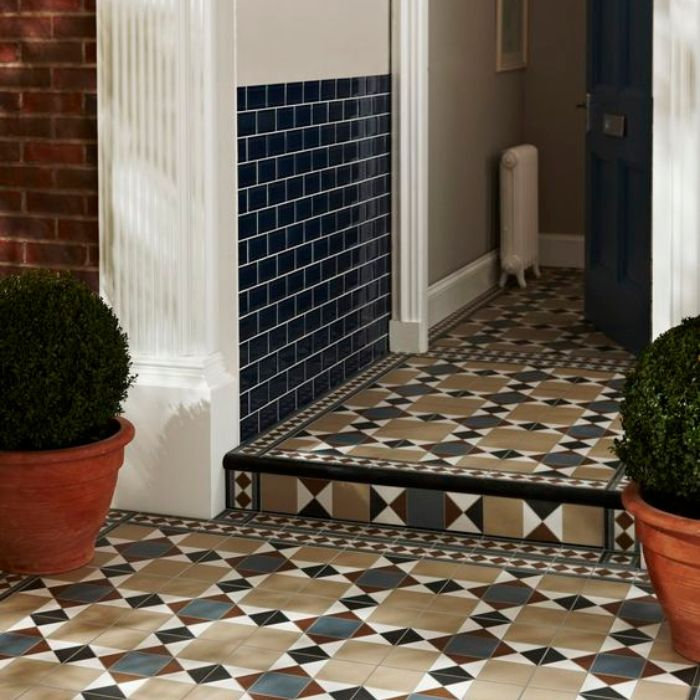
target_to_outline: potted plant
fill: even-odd
[[[126,445],[134,436],[134,426],[119,415],[129,387],[133,381],[127,338],[110,308],[84,284],[71,276],[39,271],[0,279],[0,570],[31,574],[64,572],[82,566],[92,559],[97,535],[108,512]]]
[[[700,663],[700,317],[687,319],[656,339],[643,354],[627,378],[621,410],[624,436],[615,443],[614,451],[626,465],[627,474],[632,480],[623,493],[623,504],[635,518],[637,535],[642,547],[652,583],[669,622],[674,646],[679,654]]]

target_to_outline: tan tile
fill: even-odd
[[[546,625],[552,627],[558,627],[563,624],[565,620],[568,621],[569,614],[567,611],[529,606],[522,608],[515,619],[515,622],[523,624],[542,625]]]
[[[453,596],[446,594],[435,595],[427,610],[430,612],[448,614],[456,616],[469,616],[474,610],[478,603],[477,600],[461,596]]]
[[[163,679],[151,678],[133,694],[128,696],[134,700],[153,700],[156,698],[159,700],[181,700],[186,697],[190,697],[188,695],[192,689],[192,685],[182,682],[171,681]]]
[[[492,583],[500,574],[500,569],[489,566],[483,566],[472,564],[467,564],[458,566],[453,575],[454,579],[460,581],[466,581],[478,583]]]
[[[638,682],[630,700],[658,700],[663,697],[663,700],[687,700],[688,696],[688,688],[685,686],[655,682],[648,680],[642,680]]]
[[[249,647],[259,647],[273,650],[286,651],[300,638],[302,632],[267,628],[259,628],[249,637],[245,641],[245,645]]]
[[[431,602],[436,597],[434,594],[417,591],[411,591],[395,589],[382,601],[381,608],[388,608],[390,607],[408,609],[418,611],[426,609]]]
[[[333,659],[326,663],[320,671],[315,676],[317,679],[348,684],[355,686],[361,686],[367,679],[374,670],[375,666]]]
[[[457,466],[464,467],[468,469],[492,471],[499,471],[511,473],[522,473],[526,474],[533,473],[537,465],[534,461],[530,461],[510,459],[497,459],[486,457],[478,457],[467,455],[457,462]]]
[[[288,593],[280,593],[273,591],[266,591],[253,589],[242,598],[238,603],[240,606],[264,608],[272,610],[282,609],[289,595]]]
[[[311,615],[322,615],[333,605],[333,601],[327,598],[302,594],[290,594],[287,598],[284,604],[284,609],[289,610],[294,612],[307,613]]]
[[[178,546],[202,550],[218,549],[216,548],[229,538],[228,536],[216,534],[198,533],[191,533],[178,543]]]
[[[87,624],[77,620],[72,620],[62,625],[51,633],[48,637],[49,639],[73,642],[77,644],[87,644],[104,631],[106,626]]]
[[[421,614],[415,622],[410,626],[417,629],[443,632],[446,634],[453,634],[457,633],[464,623],[467,615],[443,614],[431,611],[428,611]]]
[[[526,422],[537,422],[546,425],[557,425],[568,426],[572,425],[583,415],[584,409],[580,408],[553,406],[542,406],[531,404],[522,404],[513,410],[506,418],[510,420]]]
[[[382,390],[372,389],[368,390],[362,391],[355,395],[344,401],[344,405],[353,408],[368,408],[376,406],[390,396],[391,392]],[[381,381],[385,381],[383,377]]]
[[[30,689],[21,696],[26,700],[74,700],[75,696],[74,691],[62,689],[39,686]]]
[[[419,671],[426,672],[430,669],[440,656],[440,653],[436,651],[413,649],[402,647],[394,647],[385,658],[381,661],[382,666],[404,669],[411,671]]]
[[[89,685],[101,675],[104,671],[101,669],[86,668],[68,664],[63,665],[56,665],[43,679],[44,683],[49,686],[68,690],[81,691]]]
[[[203,639],[214,640],[222,642],[242,642],[248,639],[255,633],[258,628],[252,625],[243,625],[228,621],[218,621],[213,623],[198,633],[198,638]]]
[[[416,449],[392,448],[377,446],[369,446],[361,445],[351,449],[349,454],[356,457],[363,457],[369,459],[384,459],[402,462],[411,462],[409,463],[419,462],[425,454],[424,450]],[[443,438],[438,438],[437,441]]]
[[[334,660],[341,660],[359,664],[378,665],[389,654],[393,647],[387,644],[379,644],[371,642],[366,642],[358,640],[347,640],[333,656]]]
[[[215,583],[231,573],[231,568],[227,565],[193,564],[179,576],[184,579],[191,579]]]
[[[516,372],[523,371],[527,368],[524,365],[511,363],[501,363],[485,362],[471,361],[466,364],[467,369],[479,371],[480,370],[493,370],[499,372]]]
[[[570,477],[574,479],[609,481],[614,473],[612,468],[601,465],[584,465],[575,468]]]
[[[419,420],[401,419],[395,419],[390,421],[384,426],[375,432],[376,436],[380,437],[400,439],[404,438],[410,440],[414,439],[435,442],[442,440],[454,430],[454,425],[438,422],[431,422],[427,423]],[[429,409],[426,412],[437,412]]]
[[[336,600],[343,596],[346,591],[350,588],[352,584],[348,583],[330,581],[316,580],[311,580],[301,589],[300,593],[307,596],[317,596],[329,599]]]
[[[226,660],[226,665],[239,667],[245,669],[261,671],[269,670],[272,666],[283,654],[282,650],[266,649],[241,645]]]
[[[329,413],[319,418],[306,427],[305,431],[311,433],[328,433],[332,434],[340,432],[352,423],[356,419],[356,415],[349,415],[338,413]]]
[[[164,624],[172,619],[173,615],[168,613],[164,613],[142,609],[136,609],[128,612],[117,620],[114,624],[115,627],[126,627],[135,629],[148,630],[153,631],[158,629]]]
[[[46,597],[22,593],[16,593],[8,598],[0,602],[0,613],[4,614],[9,613],[21,613],[25,615],[31,614],[39,608],[45,605],[49,601]]]
[[[106,604],[97,603],[91,605],[76,615],[72,621],[92,625],[100,626],[106,628],[113,624],[131,610],[132,608]]]
[[[378,606],[367,619],[370,623],[412,628],[414,627],[419,614],[417,611],[403,608],[396,607]]]
[[[38,684],[56,667],[55,663],[27,658],[17,658],[4,667],[0,668],[0,684],[13,685],[22,685],[29,686]]]
[[[508,329],[502,334],[503,339],[516,340],[526,340],[547,342],[557,340],[561,332],[557,329],[539,329],[515,326]]]
[[[526,689],[520,697],[520,700],[577,700],[579,694],[568,692],[548,689],[532,687]]]
[[[470,391],[478,393],[497,393],[507,385],[509,380],[501,377],[487,377],[475,376],[467,374],[456,374],[448,377],[437,385],[439,389],[459,391]]]
[[[241,691],[234,691],[227,689],[221,689],[213,687],[210,685],[205,685],[203,686],[198,686],[186,696],[187,700],[237,700],[244,697],[245,694]]]
[[[530,644],[540,646],[549,646],[552,640],[554,629],[545,625],[540,625],[517,623],[513,623],[508,629],[504,637],[505,641]]]
[[[196,598],[202,595],[212,584],[208,581],[202,581],[193,579],[181,578],[175,578],[169,580],[162,588],[161,593],[186,598]]]
[[[265,511],[288,514],[297,512],[297,480],[293,477],[263,473],[260,476],[260,488],[261,510]]]
[[[510,449],[540,453],[548,452],[561,440],[561,433],[552,434],[541,431],[524,431],[518,428],[497,428],[491,431],[478,441],[478,446],[502,449]]]
[[[595,507],[570,504],[564,504],[562,508],[563,540],[573,545],[604,546],[605,536],[604,509]]]
[[[568,382],[554,381],[545,381],[540,383],[530,391],[530,395],[534,397],[553,398],[558,398],[576,401],[593,401],[599,396],[603,388],[602,386],[594,384],[572,384]]]
[[[519,538],[523,536],[523,502],[519,500],[492,496],[484,496],[483,501],[483,513],[484,533],[493,536],[502,536]]]
[[[0,700],[14,700],[17,698],[28,689],[28,685],[20,683],[8,683],[8,684],[0,682]]]
[[[413,567],[410,572],[412,576],[424,576],[449,579],[454,577],[453,575],[459,566],[452,562],[431,561],[421,560]]]
[[[294,576],[282,574],[272,574],[268,576],[256,586],[257,590],[275,591],[281,593],[292,593],[297,592],[308,583],[308,579],[300,576]]]
[[[163,559],[152,561],[143,568],[139,570],[138,575],[147,575],[171,578],[177,576],[191,566],[193,562],[187,561],[187,562]]]
[[[145,574],[136,573],[120,584],[120,588],[131,591],[135,591],[147,593],[156,593],[161,592],[163,586],[168,582],[168,578],[160,576],[153,576]]]
[[[683,664],[687,664],[687,659],[681,656],[674,650],[670,639],[658,638],[653,644],[648,656],[649,660],[670,663]]]
[[[568,614],[565,622],[566,628],[573,628],[595,632],[608,633],[615,619],[613,615],[598,614],[575,611]]]
[[[329,563],[335,559],[341,551],[337,549],[320,547],[315,547],[305,546],[307,547],[302,547],[292,556],[292,560],[296,562]]]
[[[347,520],[361,522],[369,522],[370,518],[370,488],[369,484],[364,484],[336,481],[332,485],[332,496],[333,518],[340,520]]]
[[[479,681],[486,681],[499,682],[516,685],[526,685],[533,673],[533,668],[530,664],[494,659],[490,659],[485,664],[482,669],[478,674]]]
[[[572,576],[567,576],[551,574],[546,574],[537,586],[538,590],[550,591],[573,594],[577,594],[581,592],[585,582],[584,578]]]
[[[217,640],[195,639],[177,653],[178,658],[200,661],[215,664],[223,663],[242,643],[238,641],[224,642]]]
[[[423,676],[424,675],[420,672],[381,666],[374,670],[365,683],[366,688],[375,688],[393,691],[400,693],[409,693],[415,689]]]
[[[216,549],[222,553],[231,552],[229,553],[249,554],[258,550],[265,543],[260,540],[237,537],[230,537],[220,543]]]
[[[578,630],[566,627],[556,632],[552,646],[560,648],[572,649],[593,652],[597,652],[601,650],[604,643],[607,638],[607,634],[583,630]]]
[[[118,556],[114,553],[108,552],[104,552],[96,551],[87,566],[97,568],[105,566],[113,561]]]
[[[629,583],[625,583],[592,579],[585,581],[582,591],[582,595],[600,598],[609,598],[615,600],[624,600],[629,592],[631,587]]]
[[[317,438],[300,438],[290,438],[281,442],[276,449],[294,451],[299,450],[306,451],[310,451],[317,447],[322,442]]]
[[[141,630],[118,627],[114,627],[108,629],[97,637],[93,642],[96,646],[122,650],[133,650],[151,634],[151,630]]]
[[[586,677],[586,672],[547,667],[538,667],[535,671],[530,681],[530,686],[540,688],[544,688],[576,693],[580,690]]]
[[[108,539],[131,540],[142,540],[152,536],[158,533],[157,528],[145,526],[129,524],[123,524],[118,526],[107,534]]]
[[[360,552],[344,551],[337,556],[333,561],[334,565],[356,569],[365,569],[370,567],[376,563],[379,558],[379,555]]]
[[[403,408],[410,413],[434,413],[446,416],[457,416],[461,418],[470,416],[484,404],[484,400],[479,398],[461,397],[453,397],[427,394],[422,396],[412,404]]]
[[[381,377],[380,382],[383,385],[397,385],[401,386],[406,384],[418,377],[420,373],[418,371],[411,369],[397,369],[399,370],[394,370]]]
[[[523,691],[523,687],[519,685],[515,685],[477,680],[473,682],[466,694],[464,695],[465,700],[517,700]]]
[[[57,581],[70,582],[79,582],[89,578],[89,576],[94,575],[94,567],[88,566],[83,566],[83,567],[66,572],[54,574],[51,575],[50,578]]]

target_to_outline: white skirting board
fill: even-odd
[[[544,267],[559,267],[583,269],[585,260],[585,240],[584,235],[545,233],[539,233],[539,249],[540,265]]]
[[[435,283],[430,286],[428,292],[428,307],[429,325],[432,326],[496,286],[498,280],[499,258],[497,251],[492,251]]]

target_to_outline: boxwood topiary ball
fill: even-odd
[[[88,443],[108,436],[114,429],[112,418],[122,412],[121,405],[133,380],[127,338],[110,308],[84,284],[71,276],[38,271],[0,279],[0,450],[33,450],[58,449]]]
[[[624,400],[621,406],[624,437],[615,444],[615,452],[625,462],[627,475],[641,487],[644,496],[651,504],[678,514],[700,517],[700,317],[689,318],[657,338],[642,355],[636,367],[629,373],[624,389]]]

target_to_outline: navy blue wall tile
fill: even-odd
[[[390,142],[390,76],[370,76],[238,88],[239,174],[239,256],[242,438],[247,440],[327,392],[387,352],[390,311],[390,205],[391,201]]]

